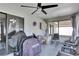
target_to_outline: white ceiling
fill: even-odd
[[[75,13],[79,12],[79,3],[42,3],[42,5],[49,5],[54,4],[58,4],[58,7],[46,9],[44,10],[49,14],[45,15],[40,11],[40,9],[34,14],[33,15],[33,16],[45,19],[51,19],[55,17],[64,16],[70,15]],[[2,8],[7,8],[11,10],[16,10],[20,12],[21,13],[28,14],[26,15],[31,15],[31,13],[35,10],[37,9],[34,8],[29,8],[25,7],[25,8],[19,6],[22,5],[31,6],[35,6],[36,8],[37,4],[38,3],[3,3],[5,4],[1,3],[0,6],[0,8],[4,7]]]

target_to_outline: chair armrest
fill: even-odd
[[[64,46],[76,46],[76,44],[74,43],[65,43]]]
[[[76,48],[75,48],[71,46],[72,47],[64,46],[62,47],[66,48],[76,50]]]

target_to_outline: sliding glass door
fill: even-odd
[[[14,38],[16,39],[12,39],[13,35],[14,37],[16,33],[21,30],[23,31],[24,29],[24,19],[20,17],[8,14],[7,16],[8,24],[8,42],[9,40],[8,45],[8,52],[11,53],[15,51],[16,49],[15,45],[16,47],[16,40],[18,39]]]
[[[5,55],[6,53],[6,14],[1,12],[0,13],[0,55]]]
[[[16,32],[20,31],[20,30],[24,31],[24,18],[12,15],[0,12],[0,55],[7,55],[9,53],[14,52],[14,48],[13,47],[12,49],[13,43],[15,43],[14,39],[13,41],[12,38]],[[16,39],[16,38],[15,37],[15,39]]]
[[[73,29],[72,24],[72,20],[65,20],[63,21],[59,21],[59,33],[61,42],[63,42],[72,38],[71,36],[72,36]]]

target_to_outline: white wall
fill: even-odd
[[[25,24],[25,29],[24,29],[26,33],[26,35],[30,35],[30,34],[34,33],[38,35],[44,35],[46,28],[46,23],[42,20],[38,18],[36,18],[32,16],[29,16],[25,17],[25,22],[24,26]],[[42,29],[40,31],[39,25],[40,21],[42,24]],[[33,26],[33,22],[35,21],[37,23],[36,26]]]
[[[0,5],[0,12],[4,12],[10,14],[22,17],[24,17],[24,30],[27,36],[28,35],[32,35],[30,34],[34,33],[38,35],[44,35],[44,33],[46,29],[46,24],[42,19],[34,17],[35,16],[27,15],[27,12],[26,12],[22,10],[19,10],[17,7],[16,9],[12,7],[8,7],[7,5],[3,6],[4,5]],[[43,23],[42,24],[42,30],[40,30],[39,26],[39,22]],[[33,21],[36,21],[37,23],[37,24],[34,28],[33,24]],[[28,12],[29,12],[29,11],[28,10]]]

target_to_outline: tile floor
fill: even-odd
[[[44,45],[41,46],[41,53],[37,56],[57,56],[58,53],[62,46],[62,43],[59,43],[62,42],[63,42],[68,39],[70,38],[67,37],[63,38],[65,37],[60,37],[60,40],[58,41],[61,41],[57,43],[55,43]],[[12,55],[11,53],[10,56]]]

